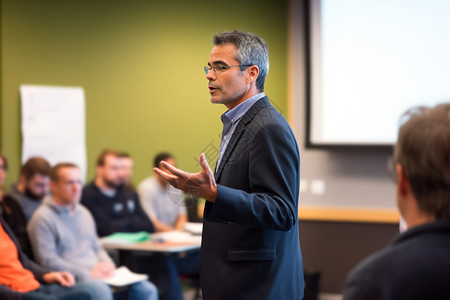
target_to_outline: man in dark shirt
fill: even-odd
[[[95,180],[85,187],[83,191],[81,203],[87,207],[91,212],[96,222],[98,235],[102,237],[109,235],[116,232],[135,232],[140,231],[155,232],[154,226],[141,207],[137,194],[134,190],[125,188],[122,176],[120,153],[113,150],[105,150],[99,156],[96,170],[97,174]]]
[[[450,299],[450,287],[448,277],[450,269],[450,102],[431,108],[416,108],[407,112],[401,120],[407,119],[400,128],[392,162],[392,172],[396,180],[396,195],[399,211],[406,223],[407,230],[401,234],[385,249],[373,255],[358,265],[349,275],[344,293],[344,300],[382,300],[386,299],[420,300],[424,299],[443,300]]]
[[[102,237],[118,232],[136,232],[140,231],[155,232],[153,224],[142,208],[137,194],[133,189],[127,188],[123,177],[121,153],[114,150],[103,150],[97,159],[96,176],[93,182],[84,187],[82,195],[81,203],[91,211],[96,223],[98,235]],[[130,268],[137,272],[146,272],[150,278],[158,287],[161,299],[182,299],[181,283],[178,277],[180,272],[187,275],[198,273],[199,265],[199,255],[194,255],[192,260],[180,260],[177,256],[165,255],[133,255]]]

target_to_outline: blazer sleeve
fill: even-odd
[[[270,122],[263,127],[258,127],[250,147],[248,161],[250,191],[218,185],[218,192],[216,200],[207,221],[212,221],[232,223],[254,227],[289,231],[297,223],[298,213],[299,169],[299,156],[297,144],[292,132],[286,123],[278,122]],[[238,163],[247,163],[244,158]]]

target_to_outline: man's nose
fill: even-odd
[[[210,69],[206,75],[206,79],[209,81],[214,80],[216,79],[216,75],[213,69],[211,69],[211,71]]]

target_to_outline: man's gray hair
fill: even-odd
[[[443,218],[450,219],[450,103],[443,103],[432,108],[422,107],[417,107],[409,110],[401,117],[402,124],[399,130],[398,139],[394,149],[394,160],[401,165],[408,180],[419,207],[421,211],[432,215],[437,218]]]
[[[242,65],[256,65],[259,69],[259,74],[256,80],[256,87],[260,92],[264,91],[264,85],[266,77],[269,71],[269,58],[268,47],[264,39],[248,32],[235,30],[230,32],[225,32],[218,34],[213,37],[213,41],[214,45],[223,45],[229,43],[235,44],[236,52],[235,59]],[[241,67],[241,71],[245,70],[246,67]]]

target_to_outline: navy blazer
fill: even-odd
[[[300,166],[298,148],[294,135],[285,119],[270,103],[267,97],[262,97],[242,117],[234,132],[222,158],[221,163],[216,169],[215,178],[218,185],[218,193],[215,203],[206,202],[204,213],[201,259],[201,284],[204,298],[214,300],[227,299],[303,299],[303,283],[302,260],[299,241],[298,222],[299,170]]]

